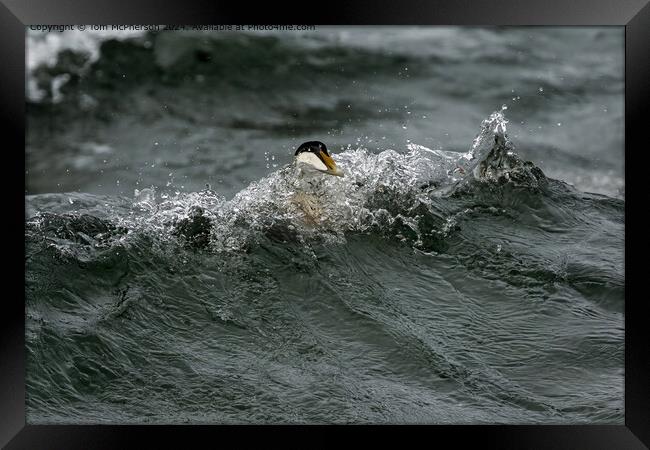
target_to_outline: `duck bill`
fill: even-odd
[[[343,170],[339,169],[333,159],[328,155],[321,151],[320,153],[320,157],[323,162],[326,166],[327,170],[322,172],[332,175],[342,177],[344,176]]]

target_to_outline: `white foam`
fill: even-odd
[[[86,54],[88,58],[85,68],[100,58],[99,49],[102,42],[110,39],[125,40],[143,35],[145,31],[132,30],[120,31],[116,30],[94,31],[67,30],[62,32],[51,32],[33,31],[28,29],[26,37],[26,73],[27,81],[26,86],[27,90],[26,95],[29,100],[37,102],[42,100],[46,96],[46,92],[39,88],[37,83],[32,74],[40,66],[52,67],[56,65],[61,51],[68,50]],[[61,101],[60,89],[68,79],[55,77],[52,87],[53,102]]]

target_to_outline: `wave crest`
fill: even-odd
[[[220,252],[240,252],[269,239],[281,242],[344,242],[347,233],[372,233],[402,240],[418,248],[435,249],[444,248],[444,239],[455,230],[454,222],[465,208],[451,198],[508,184],[534,189],[541,187],[547,181],[540,169],[518,157],[506,131],[507,122],[502,111],[495,112],[482,122],[480,131],[467,153],[462,153],[431,149],[415,144],[409,144],[404,153],[389,149],[375,154],[362,147],[346,149],[334,155],[346,177],[320,176],[316,178],[301,178],[293,165],[286,166],[253,183],[228,200],[209,189],[199,192],[170,195],[156,192],[155,188],[136,191],[128,214],[119,214],[111,218],[119,229],[158,237],[166,241],[173,235],[186,246]],[[96,244],[87,239],[78,239],[78,234],[58,236],[75,242]],[[84,222],[83,215],[76,219],[67,218],[68,223]],[[50,223],[55,219],[40,217],[40,223]],[[304,201],[309,201],[311,210],[306,213]]]

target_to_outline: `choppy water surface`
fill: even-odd
[[[383,28],[327,29],[299,34],[157,33],[128,36],[29,35],[26,260],[27,419],[33,423],[623,423],[624,315],[624,200],[622,164],[622,31],[617,29],[475,29]],[[317,220],[308,220],[291,199],[302,186],[290,161],[296,145],[311,138],[325,141],[346,177],[325,177],[313,188],[321,209]]]

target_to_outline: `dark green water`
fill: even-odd
[[[29,104],[26,245],[27,421],[40,423],[623,423],[624,317],[624,207],[619,132],[618,30],[439,30],[373,31],[363,47],[354,44],[362,31],[327,31],[302,40],[275,36],[237,36],[220,39],[162,33],[103,43],[98,57],[61,88],[62,99],[42,98]],[[307,221],[291,199],[297,188],[290,148],[311,136],[327,142],[345,177],[324,177],[314,190],[323,211],[316,223]],[[545,90],[508,102],[513,88],[539,87],[532,73],[543,73]],[[525,132],[518,119],[525,114],[532,124],[545,123],[545,133]],[[65,71],[61,62],[33,73],[42,80]],[[598,49],[600,61],[613,61],[596,75],[589,69]],[[84,112],[78,108],[85,94],[99,103]],[[577,48],[584,49],[569,68],[565,57]],[[609,131],[589,125],[609,122]],[[611,116],[599,116],[604,103]]]

